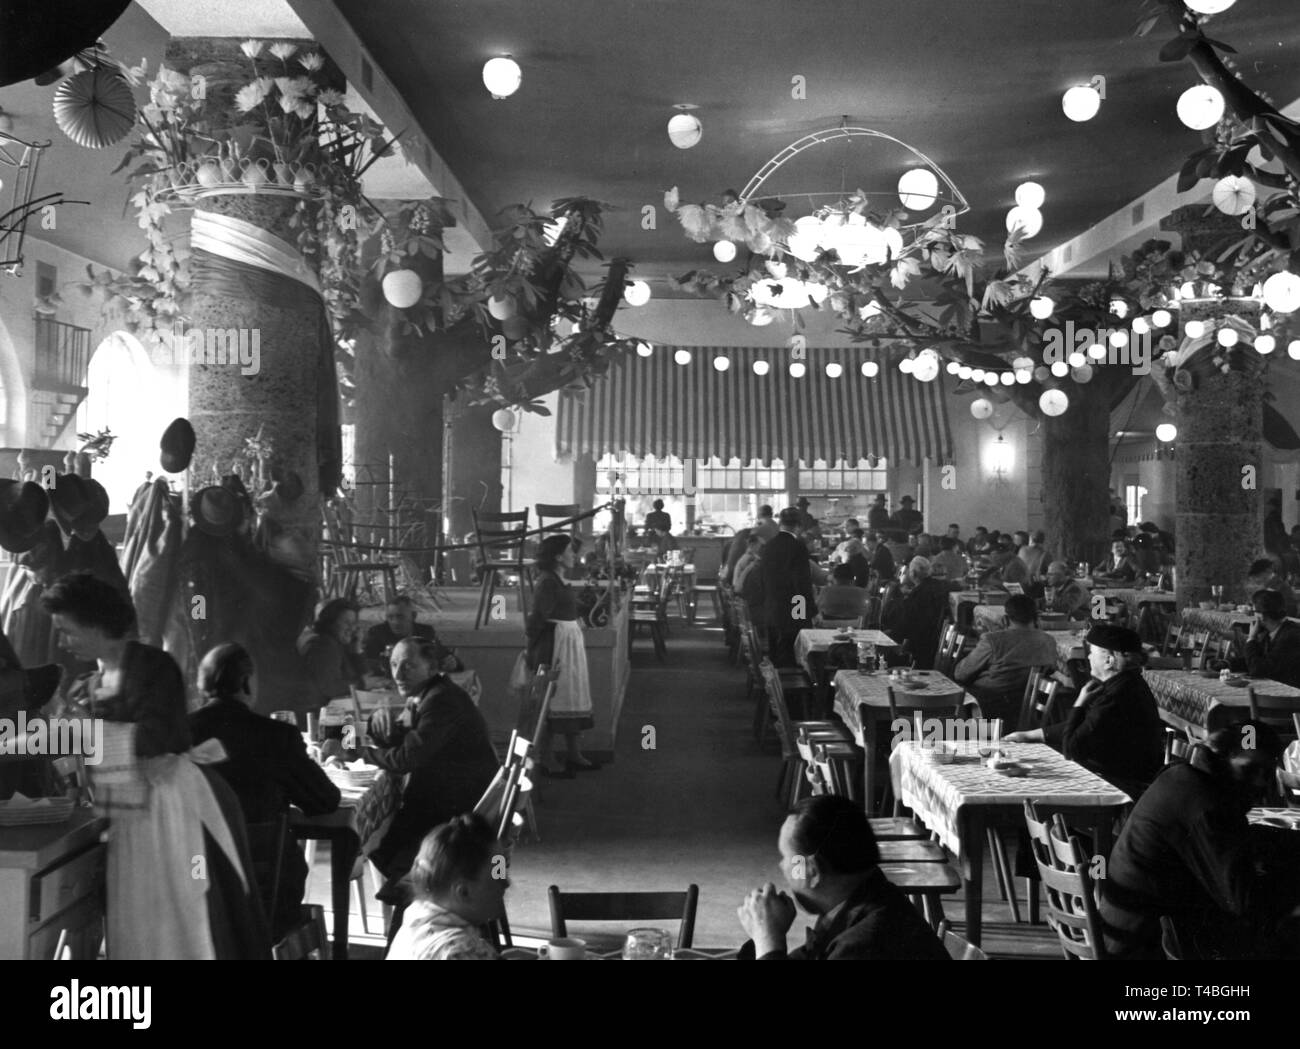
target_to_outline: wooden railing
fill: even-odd
[[[37,389],[85,388],[87,384],[90,349],[89,344],[90,330],[37,315],[35,329],[36,339],[33,384]]]

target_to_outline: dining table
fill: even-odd
[[[1094,856],[1109,857],[1115,819],[1131,800],[1126,793],[1044,743],[1000,743],[1003,754],[1029,772],[1023,776],[1013,776],[994,770],[981,759],[978,740],[946,743],[956,756],[951,764],[938,764],[929,759],[922,743],[907,741],[895,748],[890,757],[890,771],[895,795],[958,859],[964,884],[965,937],[978,947],[982,939],[983,853],[987,830],[992,826],[1023,826],[1023,803],[1032,800],[1041,818],[1059,812],[1065,815],[1071,826],[1092,831]]]
[[[1300,689],[1271,679],[1240,680],[1240,684],[1230,684],[1215,677],[1205,677],[1197,670],[1145,669],[1144,677],[1156,700],[1161,718],[1164,722],[1184,732],[1192,739],[1204,738],[1209,733],[1234,721],[1244,720],[1249,714],[1248,686],[1258,694],[1294,698],[1296,711],[1300,713]]]
[[[864,642],[872,644],[878,648],[889,647],[896,647],[896,642],[887,634],[877,629],[853,629],[845,630],[829,628],[804,628],[797,634],[795,645],[796,661],[805,668],[815,681],[817,676],[814,666],[809,658],[816,654],[825,655],[833,643],[840,642],[857,645]]]
[[[970,625],[973,609],[979,605],[1003,606],[1010,595],[1004,591],[991,589],[981,589],[977,590],[962,590],[950,592],[949,601],[953,621],[958,625],[959,629]]]
[[[1242,611],[1238,608],[1221,607],[1217,609],[1204,609],[1194,606],[1183,607],[1180,616],[1181,622],[1184,629],[1196,631],[1207,631],[1219,636],[1232,637],[1235,630],[1249,631],[1257,618],[1252,611]]]
[[[857,670],[839,670],[832,681],[835,689],[833,712],[851,732],[855,741],[864,751],[863,786],[864,806],[868,814],[875,814],[877,763],[885,737],[882,733],[882,726],[889,726],[892,720],[888,692],[891,682],[889,674],[883,671],[865,674]],[[915,671],[921,684],[906,686],[905,690],[909,695],[926,694],[940,695],[961,690],[961,686],[939,671]],[[974,697],[967,695],[965,704],[975,703]],[[866,708],[866,718],[859,710],[864,704]]]
[[[737,960],[740,948],[675,948],[671,960]],[[540,960],[536,949],[512,947],[501,950],[500,957],[504,960]],[[622,960],[622,947],[609,950],[599,950],[587,949],[585,960]]]

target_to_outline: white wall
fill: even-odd
[[[555,462],[555,416],[544,417],[522,412],[520,426],[507,440],[503,437],[502,473],[503,507],[532,510],[536,503],[570,503],[575,501],[575,464]],[[543,401],[554,414],[558,401],[558,393],[550,393]]]

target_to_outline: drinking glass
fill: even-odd
[[[673,956],[673,940],[670,934],[665,930],[654,928],[637,928],[629,931],[622,953],[623,960],[671,960]]]
[[[280,721],[292,725],[297,726],[297,716],[295,712],[284,710],[272,712],[270,716],[273,720]]]
[[[1223,585],[1216,585],[1211,587],[1212,595],[1215,601],[1216,605],[1222,604],[1224,589]]]

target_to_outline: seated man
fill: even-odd
[[[865,613],[868,596],[867,591],[854,584],[853,568],[846,564],[836,564],[831,572],[830,584],[823,588],[817,598],[817,606],[820,617],[825,620],[857,620]]]
[[[362,650],[371,673],[387,676],[389,672],[389,657],[392,647],[403,638],[412,637],[437,642],[433,626],[416,622],[417,615],[410,597],[404,594],[398,594],[385,604],[385,620],[370,627],[365,635]],[[439,645],[444,654],[439,659],[439,668],[454,673],[463,669],[463,665],[453,652]]]
[[[992,545],[987,527],[981,525],[976,527],[973,537],[968,541],[967,552],[972,561],[989,553]]]
[[[870,571],[875,578],[876,585],[883,586],[893,580],[895,573],[895,560],[883,533],[871,533],[868,538],[869,562]]]
[[[879,850],[867,818],[859,805],[842,796],[824,795],[802,800],[782,826],[778,842],[782,872],[794,898],[768,884],[751,892],[738,909],[739,922],[752,939],[741,948],[740,957],[767,960],[874,960],[883,961],[950,960],[946,949],[903,893],[888,881],[879,866]],[[786,936],[796,916],[796,904],[818,919],[805,944],[787,953]]]
[[[255,667],[247,651],[238,644],[217,645],[204,656],[198,671],[198,686],[208,703],[188,716],[194,745],[213,738],[221,742],[228,759],[211,766],[229,785],[240,802],[246,825],[270,825],[293,804],[309,817],[335,811],[340,803],[340,792],[317,763],[310,759],[298,729],[254,712]],[[273,941],[278,941],[297,923],[309,872],[303,854],[290,835],[286,837],[280,859],[280,882],[274,914],[268,915]],[[258,827],[248,836],[253,862],[261,869],[271,871],[276,860],[273,840]]]
[[[1054,668],[1057,660],[1056,642],[1050,635],[1038,628],[1037,611],[1033,600],[1026,595],[1013,595],[1006,601],[1005,612],[1009,624],[1006,629],[984,633],[974,650],[957,664],[952,677],[976,697],[984,716],[1002,718],[1007,727],[1014,727],[1019,714],[1019,706],[1030,674],[1034,668]]]
[[[1268,558],[1262,558],[1252,563],[1248,579],[1248,586],[1251,593],[1264,589],[1278,592],[1283,600],[1284,613],[1287,618],[1297,616],[1297,600],[1294,591],[1283,576],[1277,571],[1276,562]]]
[[[999,540],[997,547],[990,555],[990,568],[980,576],[980,584],[984,586],[995,586],[1016,583],[1024,587],[1029,581],[1028,566],[1018,558],[1018,549],[1010,535],[1002,535]]]
[[[948,535],[939,540],[940,552],[932,561],[933,574],[936,578],[957,582],[961,582],[969,570],[970,565],[961,545],[955,537]]]
[[[362,751],[367,761],[396,775],[408,777],[399,809],[388,831],[370,858],[392,884],[409,871],[424,837],[432,828],[474,808],[500,767],[483,716],[466,693],[438,670],[438,648],[430,641],[408,638],[395,645],[391,659],[393,678],[407,703],[399,716],[391,716],[386,709],[379,709],[370,717],[369,734],[376,744]]]
[[[1126,540],[1116,539],[1111,543],[1111,555],[1104,561],[1092,567],[1092,575],[1094,579],[1115,583],[1133,583],[1136,578],[1142,574],[1142,569],[1132,554]]]
[[[1044,611],[1065,614],[1072,619],[1083,620],[1090,618],[1090,595],[1087,589],[1072,576],[1068,567],[1064,562],[1056,561],[1050,564],[1045,578]]]
[[[1168,918],[1178,943],[1167,941],[1168,952],[1182,958],[1277,958],[1280,923],[1300,900],[1300,882],[1286,858],[1286,843],[1270,858],[1271,828],[1252,828],[1246,812],[1272,795],[1282,744],[1276,733],[1264,723],[1250,721],[1218,730],[1191,751],[1187,761],[1170,764],[1135,805],[1118,838],[1102,879],[1100,909],[1107,949],[1115,959],[1163,959],[1161,918]]]
[[[854,527],[847,534],[847,538],[838,544],[829,557],[830,564],[837,564],[846,563],[854,553],[865,553],[864,531],[854,523]]]
[[[1037,582],[1044,574],[1047,563],[1047,553],[1045,548],[1046,534],[1040,530],[1034,532],[1028,539],[1027,544],[1021,546],[1018,552],[1018,556],[1026,565],[1031,581]],[[1026,535],[1021,531],[1016,537]]]
[[[891,586],[883,602],[881,616],[881,626],[905,651],[901,655],[911,655],[919,669],[932,669],[938,647],[940,626],[948,610],[948,590],[944,583],[932,578],[929,560],[917,556],[910,563],[904,580]]]
[[[1247,669],[1251,677],[1271,679],[1300,688],[1300,625],[1284,619],[1284,597],[1277,590],[1263,589],[1253,593],[1252,602],[1258,618],[1252,628],[1245,647]]]
[[[1137,799],[1150,784],[1163,767],[1164,729],[1156,702],[1141,673],[1145,655],[1139,635],[1131,629],[1105,624],[1093,625],[1086,638],[1091,679],[1081,690],[1066,721],[1028,731],[1018,731],[1004,737],[1008,742],[1046,742],[1061,751],[1065,757],[1082,765]]]
[[[432,830],[423,840],[410,875],[413,899],[403,914],[402,924],[391,944],[385,960],[492,960],[499,956],[480,933],[478,928],[502,916],[504,895],[510,884],[506,871],[506,850],[496,838],[494,830],[481,815],[471,813],[458,816]]]

